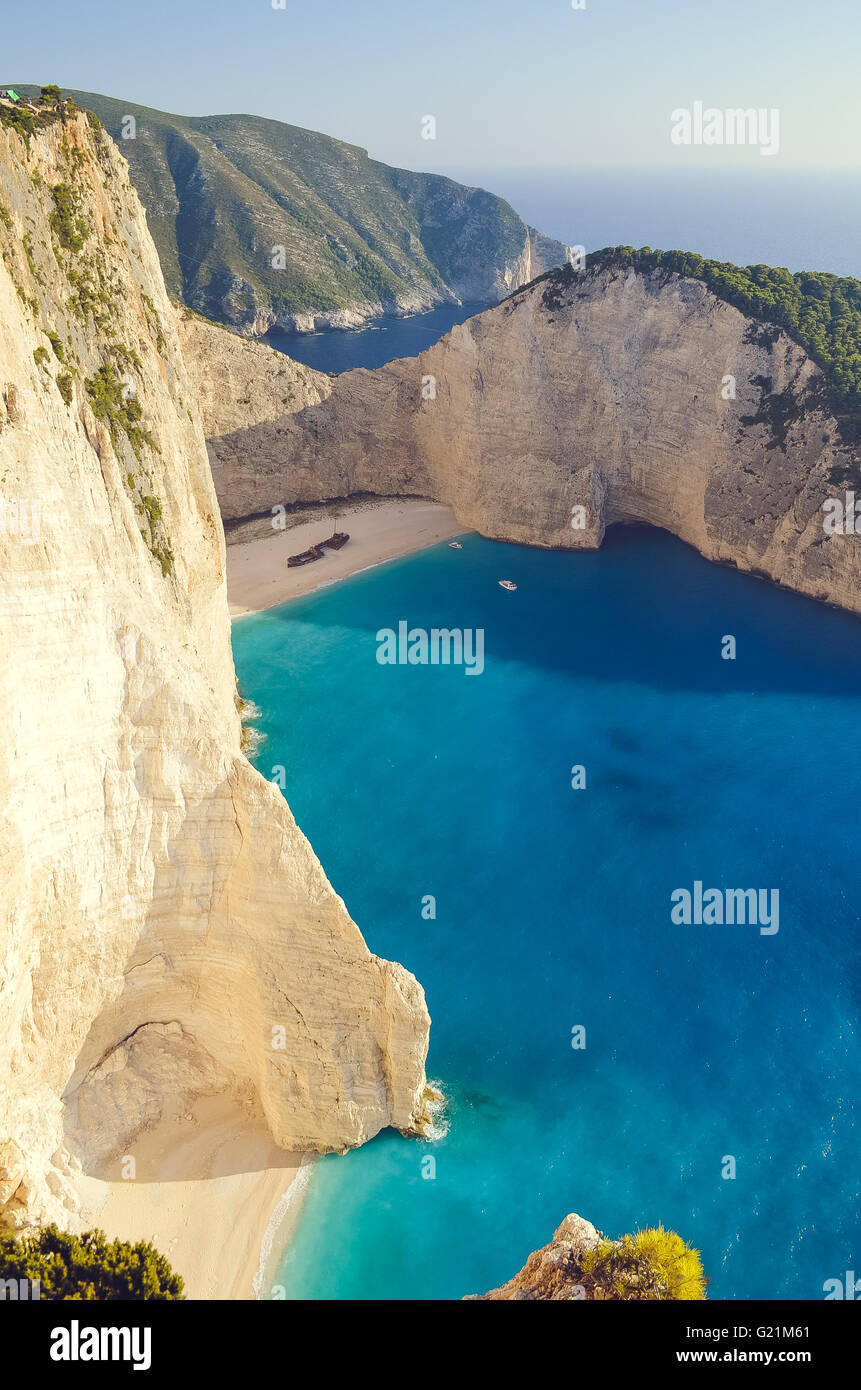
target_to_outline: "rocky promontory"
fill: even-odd
[[[542,272],[566,261],[567,247],[529,226],[503,198],[437,174],[415,173],[376,161],[361,147],[316,131],[245,113],[186,117],[95,93],[71,91],[78,104],[96,113],[129,162],[130,175],[143,203],[169,292],[197,311],[248,334],[260,335],[271,329],[289,333],[355,327],[385,314],[408,315],[459,302],[493,303]],[[428,153],[418,119],[415,128],[417,161]],[[38,88],[26,83],[14,87],[23,95],[38,96]]]

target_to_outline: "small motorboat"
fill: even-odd
[[[509,591],[515,591],[517,588],[517,584],[510,580],[504,579],[499,581],[498,580],[500,587]]]
[[[461,543],[455,541],[450,543],[449,544],[449,548],[461,550],[463,548]]]

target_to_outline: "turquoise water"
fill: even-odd
[[[598,554],[535,552],[466,536],[462,552],[440,546],[235,625],[234,646],[242,690],[262,708],[259,768],[287,767],[286,798],[374,951],[405,963],[424,984],[433,1021],[428,1072],[449,1100],[435,1143],[387,1133],[357,1152],[320,1161],[280,1276],[290,1298],[456,1298],[507,1280],[571,1210],[612,1234],[663,1221],[701,1249],[714,1298],[823,1298],[823,1282],[861,1265],[858,1246],[859,912],[854,858],[861,820],[856,732],[861,724],[861,621],[706,562],[663,532],[612,531]],[[404,618],[413,626],[484,627],[487,665],[480,677],[456,667],[378,666],[375,632]],[[669,894],[699,878],[708,886],[778,888],[780,932],[763,937],[756,926],[673,926]],[[721,638],[737,637],[737,661],[721,660]],[[571,790],[572,765],[586,765],[587,789]],[[421,918],[423,895],[436,895],[436,920]],[[586,1050],[571,1048],[574,1026],[586,1027]],[[721,1178],[724,1155],[736,1158],[736,1179]],[[497,587],[501,576],[518,581],[516,594]],[[426,1157],[436,1159],[436,1177],[422,1177]]]

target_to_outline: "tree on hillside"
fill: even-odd
[[[748,316],[783,329],[803,347],[824,372],[831,388],[831,405],[845,426],[849,423],[847,417],[861,418],[861,281],[824,272],[795,272],[760,264],[743,267],[704,258],[696,253],[676,250],[665,251],[617,245],[591,254],[588,259],[592,269],[607,266],[631,267],[642,274],[657,271],[673,273],[703,281],[715,294]]]

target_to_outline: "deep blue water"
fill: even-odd
[[[417,355],[435,343],[451,329],[486,306],[478,304],[443,305],[425,314],[381,319],[362,329],[354,331],[341,330],[311,334],[271,334],[266,338],[270,345],[294,359],[317,370],[328,372],[341,372],[357,367],[374,369],[395,358]]]
[[[861,621],[707,562],[660,531],[611,531],[598,554],[537,552],[468,536],[461,552],[443,545],[234,625],[234,647],[242,691],[262,708],[259,768],[287,767],[287,800],[373,950],[410,967],[424,984],[433,1021],[428,1072],[447,1095],[446,1135],[432,1144],[387,1133],[357,1152],[320,1161],[280,1277],[291,1298],[457,1298],[507,1280],[571,1210],[612,1234],[663,1221],[701,1249],[714,1298],[823,1298],[823,1282],[859,1266],[858,1021],[861,993],[856,852],[861,826],[857,733],[861,720]],[[460,667],[378,666],[375,632],[406,618],[415,627],[485,628],[485,673],[470,678]],[[755,926],[675,926],[670,919],[670,893],[699,879],[709,886],[778,888],[780,932],[762,937]],[[721,638],[736,635],[738,660],[721,660]],[[571,790],[572,765],[586,765],[587,789]],[[437,919],[422,920],[423,895],[437,897]],[[573,1026],[586,1026],[586,1050],[571,1049]],[[736,1157],[737,1178],[721,1179],[724,1155]],[[436,1158],[436,1178],[422,1178],[425,1157]],[[503,575],[518,581],[516,594],[497,587]]]

